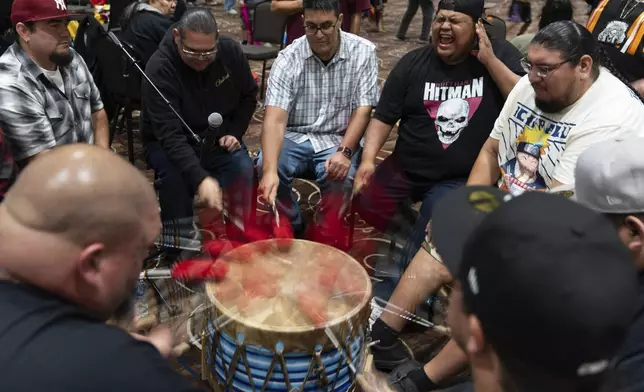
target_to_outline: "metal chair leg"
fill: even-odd
[[[266,66],[267,62],[265,59],[263,62],[262,73],[262,77],[260,91],[260,100],[264,99],[265,78],[266,70]]]
[[[118,128],[118,124],[119,114],[122,108],[121,106],[117,104],[115,109],[114,116],[111,121],[110,123],[109,134],[109,146],[111,147],[115,135]]]
[[[135,162],[134,152],[133,137],[133,128],[132,113],[132,109],[129,104],[125,109],[125,113],[124,113],[126,124],[126,130],[128,149],[128,156],[129,160],[133,165]]]

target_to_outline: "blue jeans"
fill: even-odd
[[[256,199],[254,195],[254,170],[253,165],[245,145],[242,142],[242,148],[231,153],[218,147],[204,153],[202,159],[202,166],[219,182],[225,197],[227,210],[233,217],[241,219],[243,223],[254,223],[256,212]],[[155,184],[159,194],[162,221],[166,222],[194,216],[194,210],[193,203],[195,194],[183,180],[181,173],[169,159],[159,142],[145,143],[145,150],[147,162],[155,171],[157,179]]]
[[[431,217],[434,203],[447,192],[465,184],[466,179],[454,179],[432,182],[422,181],[410,177],[397,163],[395,157],[389,156],[378,166],[368,187],[361,192],[357,210],[364,220],[381,232],[385,233],[399,230],[400,226],[393,217],[399,217],[401,210],[410,209],[410,202],[422,201],[419,216],[415,221],[409,238],[404,245],[399,265],[402,271],[407,267],[419,249],[425,236],[426,227]]]
[[[331,194],[338,195],[350,194],[355,174],[361,154],[361,148],[353,156],[349,172],[345,181],[331,181],[327,179],[328,174],[325,169],[325,163],[337,150],[337,146],[316,153],[310,141],[298,144],[285,137],[283,145],[278,162],[278,175],[280,182],[277,192],[277,200],[281,211],[288,216],[295,232],[302,231],[304,226],[298,204],[292,193],[292,183],[295,178],[307,178],[313,175],[320,189],[322,200],[321,205],[317,212],[318,216],[316,220],[324,232],[324,215],[325,211],[338,213],[342,202],[342,197],[324,197]],[[258,166],[258,171],[261,178],[263,157],[260,151]]]
[[[224,0],[224,10],[227,11],[228,11],[235,8],[236,2],[235,0]]]

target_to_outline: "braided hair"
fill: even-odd
[[[540,45],[547,49],[559,51],[563,57],[573,64],[578,64],[583,56],[587,55],[591,57],[593,61],[592,67],[593,75],[595,79],[599,76],[599,70],[601,65],[621,81],[642,101],[642,98],[620,71],[616,67],[603,47],[599,44],[595,38],[584,26],[572,21],[559,21],[548,25],[538,32],[530,43]]]

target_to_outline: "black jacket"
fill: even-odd
[[[229,135],[234,136],[241,142],[256,108],[258,89],[240,45],[230,38],[218,37],[216,60],[205,70],[198,72],[189,67],[181,60],[171,32],[169,32],[147,64],[146,73],[196,134],[204,134],[208,127],[208,116],[214,112],[220,113],[224,120],[217,133],[218,137]],[[159,141],[172,163],[180,170],[187,185],[195,191],[203,179],[210,174],[201,165],[196,151],[197,147],[180,122],[149,83],[144,82],[142,92],[142,120],[141,129],[144,142]]]
[[[175,10],[174,15],[170,17],[151,10],[146,10],[147,4],[139,3],[132,5],[133,9],[127,9],[126,14],[121,22],[121,26],[122,30],[121,37],[135,48],[138,59],[145,64],[158,48],[160,43],[173,24],[179,21],[187,9],[186,4],[184,0],[178,0]]]

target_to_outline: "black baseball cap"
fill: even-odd
[[[522,391],[568,391],[597,385],[602,381],[625,337],[633,318],[637,291],[637,276],[634,264],[612,225],[601,215],[564,197],[540,192],[529,192],[517,197],[486,187],[463,187],[448,193],[436,203],[432,218],[432,233],[434,244],[450,272],[462,285],[464,308],[479,318],[487,341],[494,349],[517,388]]]
[[[485,1],[481,0],[441,0],[438,5],[437,11],[444,10],[459,12],[468,15],[476,22],[480,19],[486,24],[491,24],[485,17]]]

